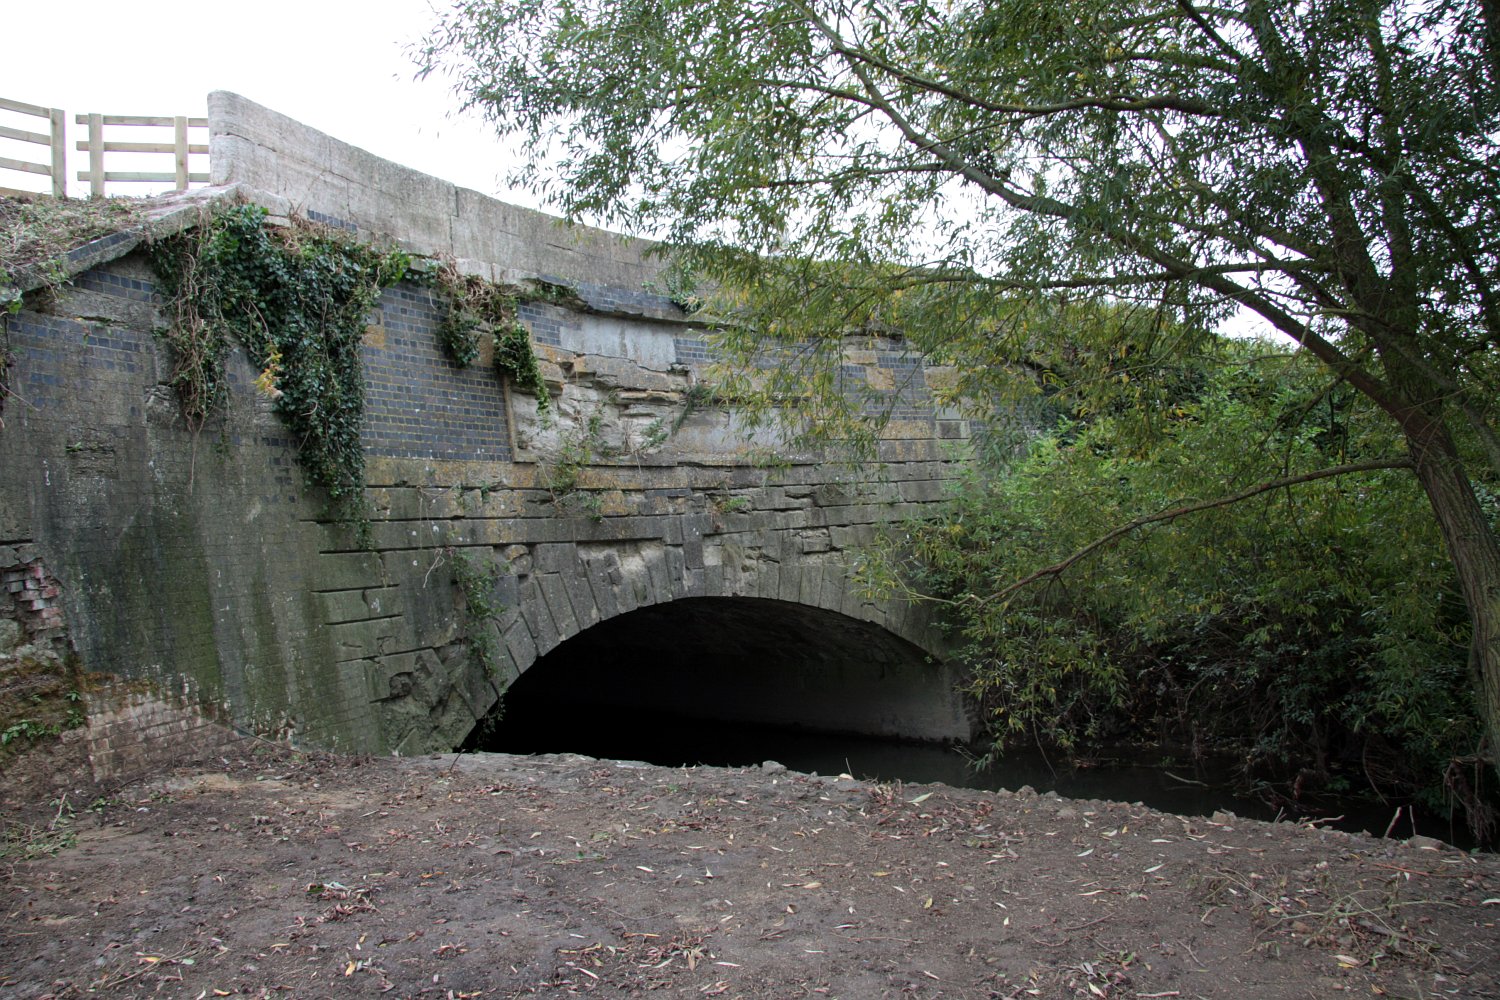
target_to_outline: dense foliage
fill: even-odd
[[[1001,447],[973,466],[946,517],[916,525],[886,548],[870,574],[887,589],[903,580],[947,601],[974,668],[973,692],[995,730],[997,751],[1020,741],[1087,750],[1101,743],[1156,742],[1194,752],[1229,750],[1242,754],[1244,776],[1289,801],[1318,792],[1360,790],[1422,798],[1431,808],[1463,804],[1476,828],[1490,825],[1486,771],[1474,766],[1482,729],[1472,701],[1466,662],[1469,626],[1452,568],[1419,489],[1405,469],[1378,466],[1399,444],[1365,399],[1343,386],[1328,391],[1309,360],[1262,343],[1219,345],[1213,365],[1138,366],[1126,350],[1068,351],[1048,384],[1109,371],[1118,385],[1160,396],[1153,421],[1137,405],[1081,414],[1066,392],[1048,393],[1035,416],[1048,426],[1015,450]],[[1118,526],[1225,496],[1234,483],[1296,480],[1301,473],[1364,464],[1361,472],[1300,481],[1232,504],[1206,505],[1118,535]],[[1026,589],[1006,585],[1067,560],[1102,537],[1112,541]]]
[[[170,326],[162,332],[174,355],[171,383],[179,393],[189,424],[197,427],[222,404],[225,388],[225,361],[231,335],[244,347],[253,363],[263,371],[259,383],[291,430],[306,477],[326,492],[332,512],[341,520],[364,525],[364,455],[359,436],[364,412],[364,387],[358,347],[379,292],[403,278],[408,262],[404,253],[380,251],[339,231],[300,222],[276,230],[264,226],[265,210],[253,205],[238,205],[206,220],[200,226],[153,245],[151,258],[168,299]]]
[[[666,235],[712,311],[732,322],[726,344],[777,373],[743,382],[772,408],[790,391],[821,390],[789,415],[813,433],[864,439],[840,364],[847,335],[894,332],[960,371],[962,396],[988,402],[1054,332],[1049,325],[1064,301],[1112,306],[1145,332],[1131,340],[1139,365],[1212,354],[1208,329],[1237,311],[1254,315],[1315,358],[1327,399],[1357,393],[1391,435],[1438,526],[1470,624],[1470,670],[1492,748],[1500,744],[1500,535],[1485,499],[1500,485],[1500,6],[1481,0],[1237,0],[1205,7],[1188,0],[900,0],[466,0],[452,6],[422,53],[425,69],[449,68],[463,97],[534,153],[527,171],[568,212]],[[1105,393],[1097,411],[1128,396],[1115,382],[1076,383]],[[1361,544],[1402,548],[1415,540],[1390,533]],[[1244,494],[1253,483],[1224,480],[1224,494]],[[1370,530],[1393,532],[1399,526],[1376,518]]]

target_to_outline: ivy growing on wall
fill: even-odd
[[[460,367],[476,361],[482,336],[493,337],[495,367],[521,390],[535,395],[540,410],[546,411],[550,400],[528,332],[516,319],[519,290],[460,273],[449,263],[426,275],[412,272],[407,254],[377,249],[340,230],[293,218],[288,225],[268,227],[264,208],[240,204],[205,219],[198,226],[152,244],[149,254],[166,299],[167,326],[158,332],[171,351],[173,367],[169,378],[190,428],[196,431],[224,404],[226,359],[231,342],[238,342],[261,372],[256,385],[270,398],[298,442],[299,459],[310,482],[326,491],[333,516],[365,531],[364,456],[359,437],[364,408],[364,386],[358,347],[369,316],[383,289],[409,277],[436,288],[448,304],[437,337]],[[573,301],[568,290],[545,285],[525,298]]]
[[[452,264],[437,269],[431,281],[447,298],[447,307],[438,332],[439,339],[450,356],[463,368],[471,364],[478,358],[482,335],[493,337],[494,366],[521,390],[535,396],[539,411],[546,412],[550,399],[528,332],[516,318],[519,296],[513,288],[492,283],[474,275],[462,275]]]
[[[464,639],[469,651],[472,666],[486,677],[495,678],[499,673],[500,653],[497,637],[488,626],[497,622],[504,607],[495,599],[495,586],[500,573],[499,567],[458,550],[449,549],[454,583],[462,600],[466,627]]]
[[[365,396],[358,349],[370,311],[383,289],[403,279],[410,261],[404,253],[376,249],[343,232],[300,220],[276,229],[265,226],[265,209],[241,204],[207,219],[197,227],[153,244],[150,257],[166,296],[169,325],[161,334],[174,356],[170,382],[179,395],[187,422],[196,430],[222,404],[225,390],[225,362],[231,337],[236,338],[263,375],[257,380],[291,430],[308,480],[326,491],[332,513],[339,519],[365,527],[364,456],[359,437]]]

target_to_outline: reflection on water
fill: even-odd
[[[1027,787],[1072,798],[1138,802],[1163,811],[1192,816],[1209,816],[1222,809],[1250,819],[1295,819],[1336,814],[1338,818],[1318,821],[1333,828],[1382,834],[1392,820],[1396,805],[1357,800],[1325,804],[1323,813],[1282,813],[1262,801],[1232,794],[1233,761],[1222,759],[1198,764],[1176,764],[1137,749],[1087,767],[1068,767],[1034,750],[1011,752],[991,770],[977,771],[971,766],[974,754],[962,747],[898,741],[614,710],[596,706],[529,701],[511,708],[493,734],[472,736],[463,749],[521,754],[566,752],[606,759],[641,761],[671,767],[701,765],[744,767],[774,760],[795,771],[832,775],[847,773],[864,780],[911,783],[940,782],[955,786],[992,790]],[[1416,813],[1415,824],[1407,810],[1391,835],[1401,838],[1421,833],[1472,848],[1472,835],[1446,818]]]
[[[865,780],[913,783],[940,782],[955,786],[996,790],[1026,786],[1074,798],[1142,802],[1157,809],[1189,815],[1210,815],[1221,808],[1256,818],[1275,819],[1275,811],[1258,801],[1228,794],[1228,762],[1196,770],[1160,766],[1160,760],[1114,761],[1075,769],[1052,762],[1035,750],[1009,753],[997,768],[977,772],[971,765],[973,753],[961,747],[782,729],[770,727],[631,713],[628,719],[606,711],[585,711],[579,705],[543,713],[533,704],[521,713],[509,712],[493,737],[472,739],[467,749],[525,754],[571,752],[599,758],[637,760],[665,766],[707,765],[737,767],[775,760],[793,770],[828,775],[847,773]]]

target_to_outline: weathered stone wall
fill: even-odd
[[[442,303],[415,284],[388,290],[370,321],[363,348],[368,404],[364,430],[374,546],[363,550],[347,528],[326,522],[320,497],[304,492],[293,441],[252,384],[256,373],[240,355],[231,360],[229,412],[194,436],[184,427],[166,382],[169,362],[150,331],[162,324],[150,272],[138,254],[96,264],[53,297],[35,296],[3,328],[15,362],[0,444],[0,546],[26,544],[48,567],[85,668],[142,680],[218,707],[239,726],[352,750],[414,752],[457,744],[535,658],[602,620],[687,597],[768,597],[873,623],[920,649],[941,654],[941,639],[921,610],[900,602],[865,602],[848,583],[846,556],[889,520],[939,499],[950,468],[945,441],[965,435],[963,422],[933,410],[924,381],[930,372],[896,344],[866,343],[849,352],[846,371],[892,393],[901,407],[880,475],[796,456],[764,468],[751,456],[779,445],[773,433],[747,439],[726,408],[692,404],[711,355],[703,337],[670,302],[642,287],[654,272],[642,246],[601,232],[562,229],[544,215],[497,204],[374,158],[227,94],[210,99],[216,179],[280,212],[296,209],[374,240],[399,236],[415,252],[455,255],[464,271],[509,280],[539,276],[572,290],[568,304],[530,302],[520,311],[542,357],[552,403],[548,416],[483,363],[462,371],[441,353],[435,334]],[[878,709],[881,729],[939,738],[968,732],[948,667],[914,665],[902,676],[904,709]],[[491,574],[496,620],[470,621],[454,573],[460,559]],[[496,651],[487,666],[471,647],[482,629]]]
[[[212,702],[231,704],[241,722],[270,731],[285,726],[301,704],[320,704],[327,729],[361,726],[368,710],[350,704],[333,677],[302,666],[330,657],[308,571],[316,555],[315,503],[304,496],[294,452],[281,423],[248,387],[255,374],[239,355],[232,360],[230,412],[195,436],[186,430],[166,381],[169,364],[150,331],[158,324],[151,274],[139,258],[132,257],[83,273],[40,311],[30,308],[6,319],[4,335],[14,360],[0,443],[0,544],[26,543],[60,584],[58,597],[86,668],[146,679]]]

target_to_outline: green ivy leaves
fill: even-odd
[[[403,252],[378,250],[344,233],[299,220],[276,230],[265,226],[265,209],[241,204],[151,247],[151,260],[168,299],[169,326],[160,333],[175,357],[171,383],[178,392],[189,425],[196,428],[222,404],[228,337],[233,335],[263,372],[259,382],[298,443],[299,459],[309,482],[325,490],[333,516],[367,531],[364,495],[364,455],[360,440],[365,395],[358,347],[370,313],[382,290],[404,278],[410,260]]]
[[[480,337],[487,332],[492,336],[494,365],[501,374],[510,378],[517,388],[536,397],[539,412],[548,410],[550,398],[527,330],[515,319],[519,296],[513,288],[492,283],[476,276],[461,274],[450,264],[437,270],[430,280],[447,299],[447,307],[437,334],[446,351],[460,367],[467,367],[479,357]],[[549,297],[557,293],[543,292],[536,297]]]

